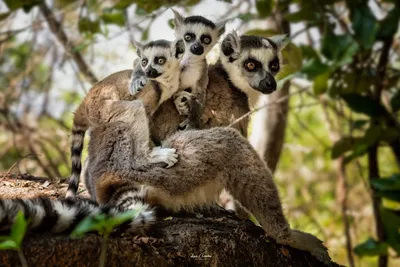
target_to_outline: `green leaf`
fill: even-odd
[[[244,22],[248,22],[253,19],[257,17],[254,14],[250,13],[245,13],[243,14],[239,14],[238,18],[244,21]]]
[[[274,35],[278,34],[278,32],[274,30],[270,29],[252,29],[254,30],[250,30],[245,33],[247,35],[251,35],[263,37],[270,37]]]
[[[375,40],[376,34],[378,30],[379,26],[376,19],[369,8],[366,4],[352,10],[351,15],[352,27],[354,31],[354,35],[361,45],[367,49],[371,48]]]
[[[384,224],[385,232],[387,237],[387,241],[386,242],[394,249],[395,249],[398,254],[400,254],[400,235],[399,231],[400,227],[400,216],[396,215],[396,210],[389,209],[381,207],[380,212],[383,224]]]
[[[143,208],[141,209],[129,210],[118,214],[110,218],[107,223],[107,227],[111,227],[111,229],[124,223],[130,220],[133,220],[143,209]]]
[[[139,16],[144,16],[148,14],[145,9],[138,7],[137,7],[135,11],[135,14]]]
[[[320,57],[317,52],[313,47],[306,45],[300,45],[304,59],[313,59],[319,61],[320,61]]]
[[[378,102],[367,96],[365,96],[358,94],[352,93],[350,94],[345,94],[341,95],[341,96],[350,108],[354,111],[358,113],[362,113],[367,115],[373,117],[379,116],[385,113],[385,108]]]
[[[370,181],[372,186],[376,189],[379,190],[400,190],[400,174],[393,174],[392,176],[384,178],[385,177],[383,177],[379,179],[375,179]]]
[[[307,78],[311,80],[318,76],[328,72],[330,75],[329,69],[330,67],[319,60],[319,58],[314,58],[312,59],[311,59],[305,63],[301,71],[303,73],[307,76]]]
[[[397,90],[393,96],[392,97],[390,101],[391,109],[392,107],[393,112],[398,112],[396,111],[400,110],[400,90]]]
[[[120,9],[124,9],[128,8],[131,4],[135,3],[135,0],[119,0],[117,4],[113,6],[115,7],[113,8]]]
[[[353,38],[349,34],[341,35],[336,35],[331,31],[327,31],[323,37],[321,50],[324,56],[329,59],[333,61],[337,61],[341,63],[339,64],[344,64],[350,60],[354,53],[358,50],[358,46],[354,42]]]
[[[0,13],[0,21],[1,21],[7,18],[11,13],[12,12],[6,12],[4,13]]]
[[[257,10],[261,18],[265,18],[269,16],[271,13],[273,9],[274,5],[274,1],[272,0],[257,0],[256,5]]]
[[[120,13],[103,13],[100,17],[100,18],[104,23],[109,24],[114,24],[120,26],[124,26],[125,24],[125,18],[122,12]]]
[[[14,223],[11,228],[10,236],[12,239],[17,245],[19,247],[21,246],[23,238],[24,238],[27,228],[28,224],[28,221],[25,219],[23,211],[19,210],[16,216]]]
[[[5,0],[5,2],[8,8],[12,11],[13,11],[20,8],[24,8],[24,11],[27,12],[34,6],[40,3],[42,1],[40,0]]]
[[[174,19],[169,19],[168,22],[169,27],[170,25],[170,28],[174,29]]]
[[[89,216],[83,219],[75,228],[71,234],[71,238],[80,238],[85,234],[93,231],[102,232],[104,229],[105,224],[106,220],[106,215],[102,214],[99,214],[95,216]]]
[[[7,240],[0,243],[0,250],[19,250],[19,245],[18,247],[17,243],[12,240]]]
[[[366,241],[358,245],[354,248],[354,251],[357,255],[362,256],[372,256],[383,255],[387,255],[388,248],[388,244],[384,243],[379,243],[374,240],[375,239],[370,238]]]
[[[358,142],[359,142],[360,138],[348,137],[344,137],[338,141],[333,145],[331,155],[332,159],[335,159],[347,152],[353,149],[355,144]]]
[[[143,41],[147,41],[149,37],[149,33],[150,27],[147,27],[142,33],[141,40]]]
[[[352,122],[352,128],[356,129],[360,129],[364,127],[362,126],[364,126],[370,121],[366,120],[356,120]]]
[[[377,191],[375,194],[376,196],[388,199],[396,202],[400,202],[400,195],[398,190],[385,190],[383,191]]]
[[[79,32],[83,33],[85,32],[96,33],[100,31],[100,24],[99,20],[92,20],[88,18],[81,18],[78,23],[78,26]]]
[[[282,79],[300,70],[302,66],[302,53],[301,49],[292,43],[291,42],[283,49],[282,54],[282,58],[284,63],[282,66],[282,68],[276,77],[277,81],[278,80]]]
[[[379,29],[377,32],[377,39],[383,41],[387,39],[392,37],[397,31],[400,18],[400,8],[393,8],[385,18],[379,24]]]
[[[313,87],[313,91],[315,95],[319,95],[325,93],[327,89],[328,85],[328,81],[331,74],[330,70],[325,72],[315,77]]]
[[[314,21],[318,18],[315,11],[313,9],[311,10],[305,7],[302,7],[299,11],[292,13],[287,14],[284,16],[286,20],[292,23],[296,23],[304,21]]]

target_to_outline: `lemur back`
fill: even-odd
[[[132,70],[126,70],[115,73],[107,77],[93,86],[87,95],[77,109],[74,117],[72,133],[71,156],[72,165],[67,197],[75,197],[78,188],[81,169],[81,156],[85,132],[91,127],[114,121],[122,121],[129,122],[133,120],[131,113],[135,106],[131,103],[133,99],[140,99],[144,101],[148,113],[152,115],[161,103],[172,96],[178,90],[179,82],[179,75],[175,74],[179,72],[179,62],[184,52],[183,42],[179,39],[173,43],[163,40],[159,40],[148,43],[142,47],[142,53],[153,59],[157,57],[158,53],[163,57],[164,63],[162,67],[158,68],[157,76],[151,77],[152,79],[140,93],[134,96],[130,95],[129,88],[132,74]]]

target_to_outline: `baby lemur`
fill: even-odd
[[[256,216],[267,235],[281,244],[286,244],[298,249],[308,251],[320,260],[326,263],[330,260],[328,253],[322,242],[312,235],[291,229],[283,213],[278,192],[269,169],[248,141],[236,129],[215,127],[207,130],[191,130],[178,132],[165,140],[162,147],[176,149],[180,159],[172,168],[164,168],[142,156],[136,147],[144,147],[141,136],[131,134],[131,128],[141,128],[141,134],[150,134],[145,108],[141,101],[131,101],[136,108],[132,114],[135,119],[132,124],[120,121],[116,121],[94,127],[92,131],[89,146],[88,166],[85,181],[90,194],[97,203],[110,207],[116,207],[121,210],[140,209],[140,223],[137,218],[131,229],[137,231],[147,228],[156,217],[151,208],[159,206],[175,211],[182,208],[190,210],[196,206],[202,206],[216,201],[222,189],[226,187],[239,202]],[[63,204],[56,200],[52,204],[57,222],[52,224],[52,229],[66,229],[76,218],[85,214],[95,214],[100,212],[90,204]],[[38,212],[40,208],[23,205],[17,201],[8,200],[3,211],[6,215],[0,213],[0,220],[5,217],[7,221],[11,221],[9,209],[17,207],[25,209],[36,227],[40,227],[47,218],[46,213]],[[37,200],[34,205],[42,205]],[[92,213],[86,211],[94,209]],[[69,205],[69,209],[63,207]]]
[[[131,101],[135,99],[140,99],[144,101],[149,115],[153,114],[161,103],[172,96],[178,90],[179,82],[179,75],[175,74],[179,72],[179,63],[183,55],[185,49],[182,40],[178,40],[172,43],[165,40],[159,40],[150,42],[140,48],[142,55],[152,61],[150,65],[158,65],[157,70],[151,71],[148,76],[150,80],[145,90],[134,96],[130,95],[128,89],[131,74],[131,70],[123,71],[113,74],[94,85],[77,109],[74,116],[72,135],[71,156],[72,162],[71,175],[67,192],[67,197],[75,197],[79,183],[79,178],[81,171],[81,155],[83,147],[84,136],[87,129],[99,125],[116,121],[132,122],[134,118],[131,114],[135,107]],[[138,151],[142,151],[155,162],[165,162],[169,167],[177,161],[177,157],[174,150],[161,149],[156,147],[150,152],[138,147]],[[133,134],[140,134],[140,128],[132,128]],[[148,142],[148,136],[142,135],[144,139],[144,143]]]
[[[188,116],[195,119],[199,117],[201,113],[201,108],[204,103],[205,97],[205,91],[208,84],[208,69],[206,59],[208,53],[217,42],[220,36],[224,33],[227,20],[223,20],[215,23],[201,16],[194,16],[184,17],[176,11],[172,9],[174,16],[174,30],[176,38],[184,40],[185,46],[185,51],[181,63],[179,92],[175,95],[173,100],[179,115]],[[141,91],[147,80],[144,74],[152,70],[149,68],[142,72],[139,66],[133,69],[130,89],[131,95]],[[196,108],[190,107],[188,101],[191,99],[199,102]],[[190,119],[183,122],[179,128],[185,128],[191,121]],[[145,67],[148,62],[146,58],[141,58],[142,67]],[[140,44],[135,43],[136,47],[139,47],[138,52],[140,58]]]

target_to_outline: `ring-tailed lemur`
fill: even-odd
[[[71,156],[72,164],[67,197],[75,197],[78,188],[81,169],[81,156],[85,133],[88,128],[113,121],[121,121],[130,122],[135,119],[131,111],[137,107],[131,101],[137,99],[143,100],[149,114],[153,114],[156,109],[164,100],[169,98],[178,90],[179,82],[179,64],[185,50],[182,40],[178,40],[172,43],[165,40],[159,40],[150,42],[140,48],[141,54],[153,63],[158,65],[157,70],[152,68],[148,76],[151,80],[145,90],[134,96],[129,93],[128,87],[132,70],[128,70],[115,73],[107,77],[93,86],[76,111],[74,117],[72,133]],[[150,152],[138,147],[138,150],[148,154],[154,162],[165,162],[168,166],[172,166],[177,160],[176,155],[173,150],[168,150],[156,148]],[[140,133],[140,129],[132,129],[136,133]],[[145,134],[142,138],[148,138]],[[142,140],[147,143],[150,140]]]
[[[184,40],[185,46],[185,52],[181,61],[180,84],[180,91],[174,95],[174,103],[179,115],[189,116],[189,119],[184,121],[179,127],[181,129],[185,128],[192,118],[198,118],[201,114],[201,108],[190,108],[190,100],[197,100],[200,106],[204,105],[205,92],[208,82],[208,68],[206,60],[206,55],[218,41],[219,37],[225,32],[225,25],[228,20],[223,20],[215,23],[201,16],[194,16],[184,17],[176,11],[172,9],[174,16],[174,30],[176,38]],[[137,71],[132,72],[132,79],[130,88],[130,92],[134,94],[140,91],[145,84],[147,79],[143,76],[143,72]]]
[[[283,35],[279,35],[268,38],[244,35],[239,37],[234,30],[224,38],[221,44],[221,50],[218,62],[208,67],[208,74],[209,80],[206,92],[206,98],[204,104],[204,108],[201,117],[201,124],[202,128],[208,128],[218,126],[227,126],[237,119],[249,112],[250,110],[248,101],[250,97],[257,97],[262,94],[270,94],[276,90],[276,83],[274,76],[279,72],[281,63],[280,56],[280,51],[288,44],[288,39]],[[180,118],[171,101],[166,101],[157,110],[151,119],[152,127],[152,138],[156,143],[160,142],[173,133],[180,123]],[[231,126],[237,129],[247,138],[248,117]]]
[[[147,122],[145,108],[141,101],[133,101],[137,106],[134,113],[136,120],[131,123],[116,121],[93,128],[89,145],[88,167],[85,182],[91,196],[102,205],[115,205],[122,210],[128,210],[138,206],[151,220],[145,222],[150,224],[155,215],[151,209],[156,206],[161,206],[170,210],[191,209],[196,206],[203,206],[216,201],[223,188],[227,188],[242,205],[255,215],[268,236],[272,237],[276,242],[309,252],[324,263],[330,263],[330,258],[326,248],[319,239],[310,234],[291,229],[283,213],[278,192],[269,169],[264,161],[252,147],[250,143],[235,129],[217,127],[206,130],[191,130],[178,132],[165,140],[163,147],[176,149],[180,159],[172,168],[162,168],[142,157],[136,147],[143,147],[148,144],[137,145],[141,142],[139,136],[130,134],[130,128],[142,128],[142,134],[150,134],[149,128],[143,121]],[[91,208],[83,204],[73,206],[68,209],[55,208],[59,218],[67,218],[58,220],[57,224],[63,225]],[[48,218],[39,212],[30,212],[32,222],[40,226]],[[52,208],[58,205],[58,200],[50,201]],[[3,210],[8,215],[8,207],[17,205],[8,204]],[[144,229],[148,226],[143,223],[139,229]],[[10,203],[19,203],[18,201],[6,200]]]

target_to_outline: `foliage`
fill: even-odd
[[[27,228],[29,222],[25,219],[24,214],[22,210],[19,210],[15,218],[14,224],[12,225],[11,230],[9,236],[0,236],[0,250],[14,250],[18,251],[18,255],[19,255],[22,266],[27,266],[26,260],[21,250],[22,242],[24,238]]]

